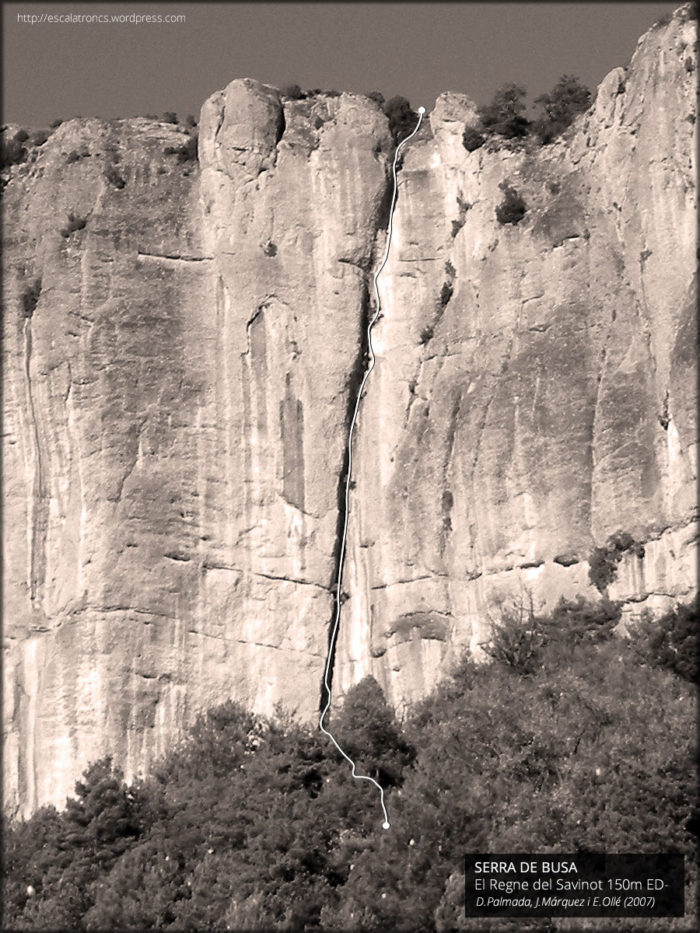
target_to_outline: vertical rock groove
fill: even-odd
[[[328,692],[325,685],[326,681],[332,687],[337,639],[334,630],[334,622],[339,613],[339,602],[342,607],[343,595],[338,588],[342,571],[341,564],[341,552],[347,513],[350,506],[347,488],[350,457],[349,443],[344,450],[342,467],[338,478],[337,493],[337,514],[336,529],[333,552],[334,580],[332,584],[333,599],[328,631],[327,678],[321,677],[319,712],[323,711],[329,700]],[[370,302],[368,274],[365,271],[361,302],[360,329],[360,346],[347,381],[347,405],[344,427],[346,434],[349,434],[358,395],[367,367],[369,356],[369,346]],[[370,267],[374,265],[375,257],[373,248]]]
[[[48,517],[45,506],[46,494],[44,470],[31,371],[32,350],[33,346],[32,333],[32,320],[33,308],[29,309],[25,308],[24,327],[24,349],[25,381],[27,397],[27,406],[31,428],[31,433],[34,450],[34,470],[32,483],[30,548],[29,563],[29,583],[30,599],[34,602],[44,576],[44,559],[45,537]]]
[[[398,188],[397,163],[402,147],[417,134],[421,126],[425,110],[422,106],[418,111],[418,122],[413,131],[397,145],[392,164],[392,195],[389,224],[383,258],[373,277],[375,309],[365,328],[368,360],[357,392],[350,422],[346,447],[346,472],[343,501],[344,507],[343,524],[338,562],[335,607],[336,613],[332,624],[328,655],[325,668],[323,685],[325,701],[319,720],[319,728],[331,741],[337,750],[351,766],[353,779],[372,783],[379,792],[384,819],[383,827],[386,831],[390,826],[383,787],[371,776],[357,774],[356,764],[341,746],[331,731],[324,726],[324,720],[331,707],[331,682],[329,678],[334,658],[343,600],[342,585],[342,575],[348,529],[350,487],[352,472],[352,445],[364,387],[376,364],[376,357],[372,346],[371,332],[381,313],[382,306],[378,283],[381,274],[388,261],[391,244],[393,224],[393,211],[396,203]],[[368,302],[363,302],[363,312]]]
[[[320,698],[320,727],[332,740],[343,756],[347,757],[330,733],[324,729],[323,720],[330,707],[334,661],[344,594],[342,590],[342,575],[348,526],[353,436],[365,384],[375,365],[376,359],[371,344],[371,330],[381,314],[381,302],[378,287],[378,279],[388,260],[391,243],[393,214],[398,196],[398,175],[399,157],[403,146],[417,134],[421,126],[425,110],[422,106],[418,112],[418,121],[414,130],[399,143],[394,152],[391,175],[389,181],[391,196],[388,205],[387,236],[383,259],[373,277],[375,307],[374,314],[370,316],[370,301],[366,274],[362,294],[360,351],[357,356],[349,381],[347,429],[348,435],[338,489],[338,518],[334,554],[334,562],[336,566],[336,581],[334,589],[333,613],[329,631],[328,652]],[[382,223],[386,200],[385,194],[381,201],[378,223]],[[370,269],[374,264],[375,256],[373,247],[370,263]]]

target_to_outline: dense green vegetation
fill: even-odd
[[[386,787],[392,829],[384,832],[375,789],[353,781],[346,766],[323,735],[280,710],[271,721],[229,703],[209,712],[149,780],[126,785],[107,760],[90,766],[63,813],[47,808],[5,830],[5,929],[96,930],[524,930],[532,927],[463,919],[462,857],[465,851],[682,851],[687,857],[689,881],[686,903],[692,911],[697,814],[694,809],[694,693],[687,678],[696,668],[677,664],[679,655],[695,656],[697,606],[672,614],[658,627],[627,642],[611,634],[620,609],[608,601],[594,606],[580,601],[561,604],[550,618],[537,618],[528,606],[504,612],[488,647],[495,661],[485,666],[467,660],[400,724],[375,681],[368,677],[352,690],[332,724],[351,754]],[[660,922],[663,930],[692,928],[688,919]],[[638,920],[633,929],[654,929],[654,922]],[[550,930],[569,929],[565,921],[553,921]]]
[[[497,206],[495,211],[498,222],[503,225],[508,224],[516,225],[522,220],[527,211],[527,206],[521,195],[511,186],[503,181],[499,186],[504,193],[503,201]]]
[[[589,109],[592,99],[591,91],[572,75],[563,75],[551,91],[536,98],[534,104],[539,109],[535,119],[531,120],[527,118],[526,88],[511,81],[498,89],[489,103],[478,108],[476,124],[466,125],[463,136],[463,143],[468,152],[481,148],[488,139],[499,141],[507,140],[511,141],[532,138],[542,145],[552,142],[570,126],[577,115]]]
[[[400,95],[391,98],[383,104],[382,108],[389,121],[389,128],[394,142],[398,144],[415,130],[419,116],[412,108],[408,99]]]
[[[197,160],[198,135],[195,131],[188,137],[186,142],[177,147],[169,146],[164,149],[164,155],[177,155],[178,161],[182,163],[187,162],[192,162]]]
[[[27,149],[24,144],[29,139],[29,135],[26,130],[20,129],[10,138],[3,137],[0,143],[0,168],[5,169],[12,165],[19,164],[27,159]]]
[[[326,90],[318,88],[304,90],[296,83],[291,83],[281,86],[279,92],[281,97],[291,100],[301,100],[308,99],[320,96],[331,97],[337,97],[341,96],[339,91],[333,90]]]
[[[23,314],[25,318],[31,318],[37,306],[41,292],[41,279],[37,279],[25,287],[22,294],[22,304]]]
[[[619,532],[610,536],[603,547],[595,547],[589,556],[589,580],[601,593],[605,593],[609,585],[616,579],[618,566],[625,552],[629,551],[641,559],[645,553],[644,547],[639,543],[627,532]]]
[[[564,131],[578,114],[584,112],[591,106],[591,93],[589,89],[580,83],[575,76],[563,75],[552,91],[535,99],[535,104],[541,108],[541,115],[534,125],[534,131],[539,136],[543,143],[549,143]]]
[[[177,146],[167,146],[164,150],[164,155],[176,155],[178,163],[185,163],[196,162],[198,157],[198,127],[197,122],[193,115],[188,115],[185,120],[183,125],[187,135],[184,142]],[[174,121],[166,121],[169,122],[179,123],[175,114],[164,114],[165,117],[170,116],[175,117]]]
[[[28,160],[32,151],[36,157],[36,150],[42,146],[50,137],[52,133],[63,122],[60,120],[53,120],[48,129],[39,129],[30,134],[26,129],[20,128],[12,137],[6,136],[6,128],[3,127],[2,139],[0,141],[0,170],[4,170],[13,165],[19,164]]]
[[[526,90],[523,86],[510,82],[497,90],[491,102],[479,108],[480,124],[488,134],[497,134],[507,139],[519,138],[526,135],[530,125],[525,115],[526,107]]]

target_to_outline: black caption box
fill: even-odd
[[[682,917],[684,913],[684,860],[682,854],[621,854],[609,855],[593,853],[561,854],[470,854],[465,855],[466,915],[471,918],[504,917]]]

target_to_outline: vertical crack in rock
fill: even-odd
[[[392,185],[390,175],[391,174],[387,173],[387,181],[377,211],[376,227],[375,234],[380,230],[387,232],[388,230],[391,214],[392,192]],[[398,173],[400,166],[397,166]]]
[[[365,361],[350,420],[346,446],[345,482],[343,499],[344,511],[344,522],[340,537],[340,549],[337,560],[336,613],[332,620],[328,654],[324,673],[322,697],[325,701],[320,710],[319,729],[330,739],[337,750],[351,767],[353,780],[370,782],[378,789],[384,818],[383,829],[388,830],[391,826],[385,802],[385,792],[383,787],[373,776],[356,773],[356,763],[341,746],[333,734],[324,725],[324,719],[331,706],[332,687],[328,678],[332,675],[335,651],[343,601],[342,582],[343,565],[346,548],[349,512],[348,512],[352,465],[352,443],[365,385],[376,364],[376,355],[373,348],[371,330],[381,314],[382,306],[378,280],[389,258],[393,226],[392,218],[398,187],[396,167],[401,147],[419,132],[425,108],[418,109],[418,122],[412,133],[397,146],[392,164],[392,198],[389,224],[383,258],[373,276],[373,298],[376,304],[372,315],[367,320],[365,345],[360,341],[361,358]],[[369,302],[366,297],[367,282],[365,277],[362,304],[362,313],[366,318]]]
[[[334,621],[338,612],[338,603],[343,604],[346,594],[338,592],[338,579],[341,571],[340,559],[346,515],[350,506],[347,490],[347,481],[350,457],[350,445],[346,444],[337,487],[337,516],[335,537],[332,556],[334,571],[334,581],[332,585],[333,600],[328,632],[327,666],[328,672],[327,679],[329,687],[332,688],[337,639],[333,639]],[[364,272],[361,298],[360,329],[360,339],[358,351],[347,381],[347,402],[344,423],[345,433],[349,433],[358,394],[369,360],[369,343],[368,330],[371,308],[368,273]],[[321,685],[319,710],[323,711],[327,704],[329,697],[322,676]],[[374,248],[370,260],[370,267],[374,265]]]
[[[442,558],[447,542],[448,535],[452,532],[451,512],[454,505],[454,498],[449,486],[450,477],[449,476],[454,454],[458,424],[460,419],[460,412],[462,401],[462,390],[459,389],[454,400],[449,422],[441,472],[442,473],[441,482],[444,491],[442,497],[442,512],[443,516],[441,532],[439,536],[439,550]]]
[[[34,448],[34,472],[32,485],[29,582],[30,600],[35,600],[45,575],[45,541],[48,522],[47,495],[40,437],[31,371],[33,346],[32,323],[33,314],[38,302],[39,295],[38,290],[33,297],[27,292],[23,298],[24,308],[24,348],[25,380],[28,410]]]
[[[283,105],[280,102],[280,108],[278,114],[275,139],[275,147],[277,147],[283,138],[286,128],[286,122]]]
[[[285,394],[279,405],[279,413],[283,466],[283,499],[303,513],[305,509],[305,463],[303,439],[304,431],[304,408],[302,400],[295,395],[291,382],[290,374],[288,371],[285,382]]]
[[[339,589],[338,582],[342,575],[341,557],[346,521],[350,508],[348,482],[352,440],[350,432],[358,403],[358,396],[370,362],[370,324],[371,320],[370,271],[375,266],[377,238],[381,230],[389,234],[392,214],[398,200],[398,174],[402,167],[402,158],[396,159],[396,148],[392,148],[388,162],[384,189],[378,203],[374,219],[374,233],[373,244],[368,263],[358,266],[363,271],[363,284],[360,313],[360,338],[358,351],[347,381],[347,404],[345,422],[345,430],[348,437],[338,481],[337,494],[338,507],[335,539],[333,549],[334,582],[332,586],[333,602],[328,633],[328,644],[326,665],[321,682],[319,710],[323,715],[329,704],[332,688],[339,627],[336,631],[335,621],[340,618],[340,609],[349,595]],[[416,130],[398,144],[399,148],[417,133],[422,121],[422,115]],[[394,171],[396,176],[396,189],[394,192]],[[384,263],[389,256],[385,252]]]

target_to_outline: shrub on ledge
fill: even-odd
[[[523,218],[527,210],[526,203],[517,191],[512,187],[506,184],[501,184],[501,188],[504,192],[504,199],[501,204],[496,207],[496,216],[499,223],[503,225],[508,224],[518,224]]]
[[[475,126],[466,126],[462,137],[463,145],[468,152],[474,151],[480,148],[485,143],[485,138]]]

